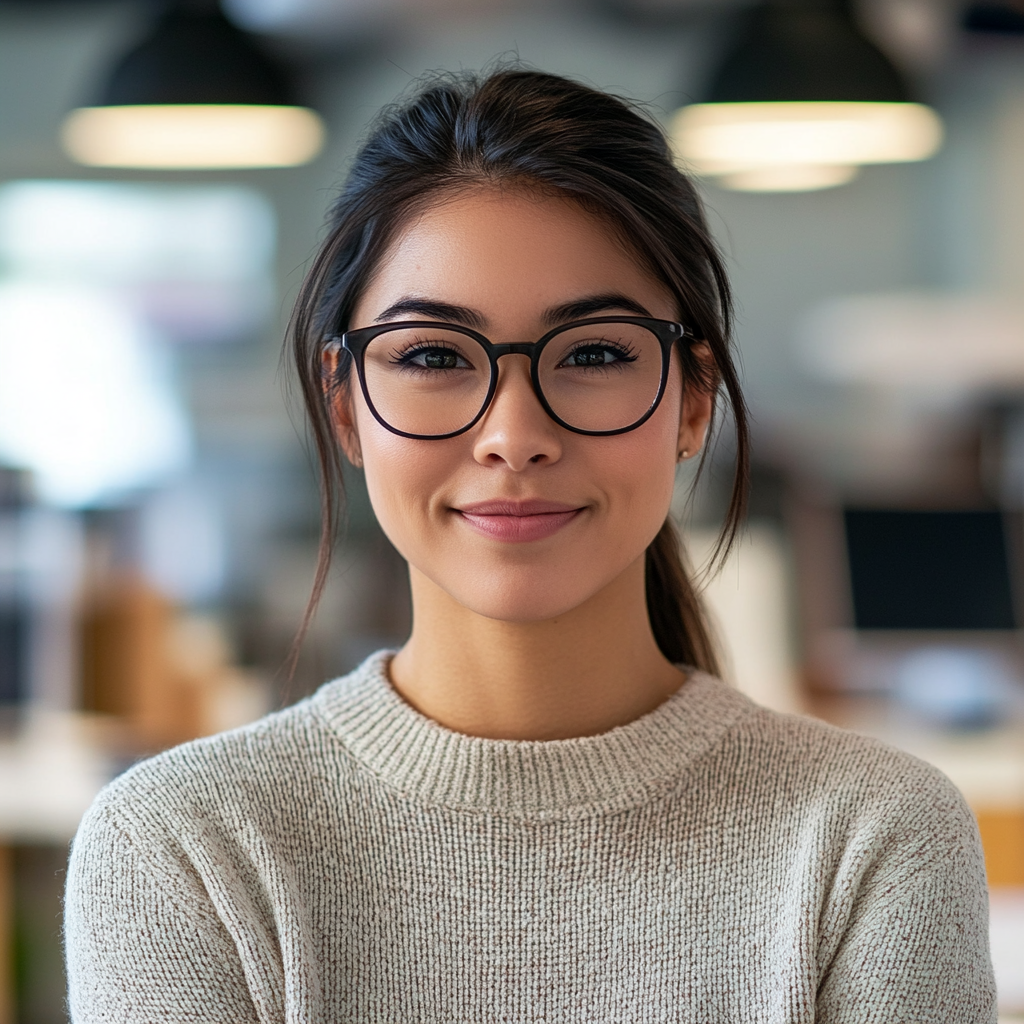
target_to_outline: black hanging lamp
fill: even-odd
[[[933,109],[913,101],[904,79],[884,54],[860,31],[854,19],[851,0],[768,0],[750,12],[710,85],[706,102],[688,105],[676,113],[671,130],[679,153],[688,167],[700,174],[715,177],[725,187],[753,191],[799,191],[836,186],[851,180],[863,164],[916,161],[930,157],[942,142],[942,124]]]
[[[165,7],[148,34],[116,63],[95,105],[74,110],[63,123],[62,140],[71,158],[86,165],[164,169],[198,169],[291,166],[309,162],[323,146],[324,130],[318,113],[297,103],[286,72],[247,35],[225,19],[214,0],[176,0]]]

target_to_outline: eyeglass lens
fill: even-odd
[[[392,427],[406,433],[435,436],[457,432],[472,422],[483,408],[490,387],[491,367],[487,352],[479,342],[454,328],[397,327],[374,338],[365,349],[363,369],[367,393],[378,414]],[[538,368],[540,388],[553,413],[567,425],[583,431],[616,431],[630,426],[642,418],[658,397],[662,373],[662,345],[648,328],[626,322],[574,326],[553,336],[541,353]]]

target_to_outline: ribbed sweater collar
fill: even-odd
[[[519,817],[546,819],[628,808],[647,801],[676,782],[690,764],[717,743],[738,719],[753,711],[754,704],[719,680],[692,670],[681,688],[653,711],[629,723],[596,736],[546,741],[495,740],[464,735],[446,728],[419,713],[399,696],[388,680],[387,665],[393,652],[380,650],[349,675],[324,685],[311,700],[312,707],[361,765],[390,788],[427,803],[465,810],[489,811]]]

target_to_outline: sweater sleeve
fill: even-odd
[[[101,803],[92,809],[82,823],[71,851],[65,901],[65,937],[70,1016],[73,1024],[166,1024],[201,1021],[211,1024],[247,1024],[261,1019],[252,1002],[241,959],[229,933],[219,918],[200,878],[167,852],[147,846],[144,856],[111,809]]]
[[[876,839],[874,855],[866,858],[845,930],[819,985],[816,1021],[820,1024],[996,1024],[996,996],[988,942],[988,901],[983,857],[975,818],[957,790],[935,771],[930,785],[917,789]]]

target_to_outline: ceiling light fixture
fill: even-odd
[[[314,110],[296,104],[287,76],[250,38],[226,19],[212,0],[178,0],[167,7],[149,34],[118,61],[97,104],[72,111],[61,129],[65,149],[75,161],[91,166],[182,170],[297,166],[312,160],[324,145],[324,124]]]
[[[934,110],[913,101],[898,70],[855,25],[850,0],[769,0],[753,10],[713,80],[707,102],[685,106],[672,118],[672,137],[684,165],[697,174],[715,177],[723,187],[748,191],[804,191],[838,186],[853,179],[862,165],[922,160],[932,155],[942,142],[942,124]]]

